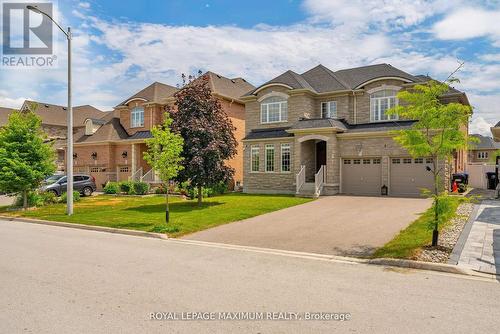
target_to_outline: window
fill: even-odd
[[[85,180],[86,179],[82,176],[74,176],[73,178],[74,182],[80,182]]]
[[[426,163],[428,164],[433,163],[433,158],[426,158]]]
[[[252,146],[251,149],[251,171],[254,172],[259,172],[260,164],[260,150],[259,146]]]
[[[386,115],[386,111],[391,108],[398,104],[396,96],[396,91],[392,90],[380,90],[370,95],[370,107],[371,121],[374,122],[389,120],[397,120],[399,116],[395,115]]]
[[[380,158],[376,158],[374,159],[373,160],[373,164],[380,164],[381,163],[381,159]]]
[[[359,159],[354,159],[353,162],[353,164],[360,164],[361,162],[361,160]]]
[[[290,172],[291,170],[291,153],[290,144],[281,144],[281,172]]]
[[[392,163],[395,164],[400,164],[400,159],[398,158],[394,159],[392,159]]]
[[[363,164],[370,164],[371,162],[371,160],[369,159],[363,159]]]
[[[423,162],[423,158],[415,158],[414,161],[415,164],[422,164]]]
[[[478,159],[488,159],[488,152],[482,151],[480,152],[478,152]]]
[[[91,167],[90,170],[91,173],[98,173],[102,171],[103,170],[99,167]]]
[[[287,102],[286,98],[276,96],[270,97],[263,100],[261,104],[261,123],[269,123],[286,122],[288,113]]]
[[[349,159],[344,159],[343,163],[344,161],[344,164],[351,164],[351,160]]]
[[[266,144],[265,150],[266,156],[265,154],[266,160],[266,172],[274,172],[274,161],[275,149],[273,144],[268,144],[267,146]]]
[[[144,126],[144,108],[140,107],[136,107],[132,109],[131,114],[131,127],[140,127]]]
[[[321,117],[324,118],[336,118],[337,116],[337,102],[335,101],[330,101],[328,102],[322,102],[321,105]]]
[[[412,159],[410,158],[404,158],[403,161],[404,164],[411,164],[412,163]]]
[[[123,166],[119,168],[119,172],[121,173],[125,173],[129,172],[129,167],[127,166]]]

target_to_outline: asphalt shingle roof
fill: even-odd
[[[167,98],[173,96],[178,90],[178,88],[165,84],[159,82],[155,82],[150,85],[136,93],[120,103],[118,106],[124,105],[127,101],[138,98],[146,100],[148,102],[160,102],[162,98]]]
[[[493,140],[493,138],[487,136],[483,136],[479,134],[472,134],[471,137],[475,137],[480,141],[477,143],[473,143],[472,145],[472,149],[500,149],[500,143]]]
[[[75,143],[101,142],[102,141],[112,141],[128,139],[129,137],[126,131],[120,123],[119,118],[112,118],[110,121],[100,127],[94,134],[90,135],[85,135],[85,128],[80,129],[75,135]]]
[[[347,130],[346,125],[340,120],[328,118],[317,118],[313,119],[304,119],[300,120],[292,125],[291,130],[302,129],[306,129],[327,128],[336,128],[343,131]]]
[[[135,133],[126,139],[132,140],[137,139],[145,139],[152,138],[152,135],[150,131],[148,130],[144,131],[139,131]]]
[[[9,116],[13,109],[14,108],[10,108],[0,107],[0,127],[5,125],[6,124],[7,124]]]
[[[235,78],[231,79],[218,74],[213,72],[208,71],[204,75],[208,76],[209,80],[210,88],[214,93],[233,98],[237,99],[255,88],[252,84],[248,83],[245,79],[241,78]]]
[[[258,139],[281,138],[291,137],[294,135],[285,131],[290,128],[288,127],[279,127],[281,128],[260,129],[256,129],[251,131],[244,139],[245,140]]]

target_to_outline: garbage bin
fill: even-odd
[[[465,173],[454,173],[456,174],[452,174],[452,178],[451,183],[453,184],[454,181],[456,181],[457,185],[462,184],[468,185],[468,175]]]
[[[486,173],[487,179],[487,189],[495,190],[498,182],[495,172],[488,172]]]

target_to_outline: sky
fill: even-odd
[[[471,133],[490,134],[489,128],[500,120],[500,4],[498,0],[463,1],[459,0],[302,0],[246,1],[146,0],[140,1],[120,0],[58,0],[55,18],[64,26],[71,26],[74,34],[73,45],[73,97],[75,105],[90,104],[105,110],[110,110],[121,101],[155,81],[175,85],[181,82],[181,74],[209,70],[228,77],[242,77],[257,86],[290,69],[300,74],[321,63],[333,70],[380,63],[388,63],[414,75],[426,74],[443,81],[463,63],[456,75],[460,82],[453,85],[466,93],[475,111],[470,125]],[[55,69],[0,69],[0,106],[18,108],[26,98],[56,104],[66,104],[66,42],[60,32],[55,46],[60,65]]]

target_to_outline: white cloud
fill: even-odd
[[[434,25],[433,30],[437,38],[445,40],[460,40],[481,37],[492,37],[497,43],[500,42],[500,10],[489,10],[481,8],[463,8],[457,10],[444,18],[444,19]]]
[[[10,94],[6,91],[0,91],[0,106],[8,108],[19,109],[27,98],[22,97],[18,98],[14,98],[7,96]]]
[[[79,4],[78,2],[78,7],[85,9],[90,9],[90,3],[86,2],[80,2]]]
[[[490,128],[494,125],[486,120],[483,117],[479,116],[473,118],[469,126],[469,133],[472,134],[480,134],[484,136],[492,136]]]

